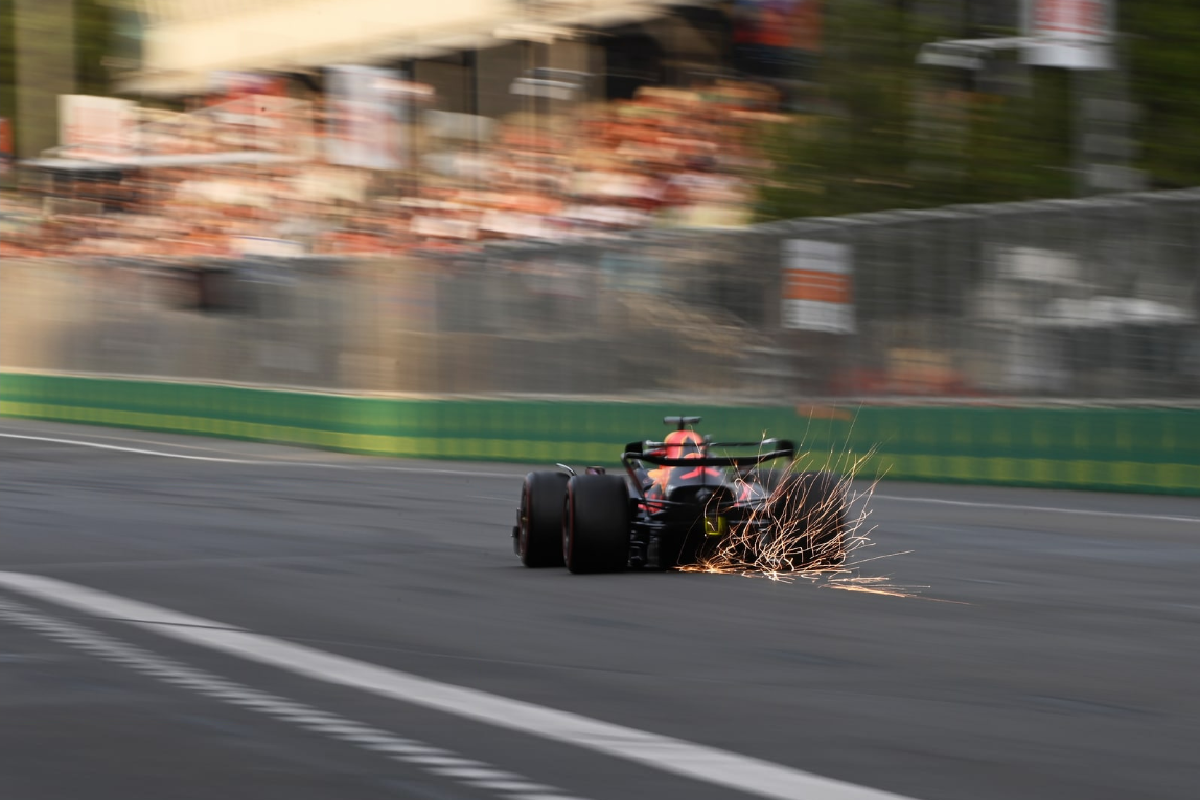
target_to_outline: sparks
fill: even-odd
[[[864,488],[855,488],[854,482],[875,453],[875,448],[864,454],[830,452],[822,457],[811,453],[797,457],[788,467],[787,476],[774,487],[768,501],[752,517],[723,540],[717,551],[697,564],[680,567],[683,572],[735,575],[787,583],[803,580],[826,587],[896,597],[913,597],[916,588],[891,585],[888,578],[856,575],[861,564],[905,553],[894,553],[865,557],[865,551],[875,546],[870,534],[876,529],[868,524],[871,513],[869,502],[882,475],[878,476]],[[834,492],[815,489],[816,482],[794,476],[815,471],[839,476]],[[765,536],[760,522],[767,522]]]

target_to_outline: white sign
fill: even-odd
[[[783,241],[782,325],[786,328],[814,330],[839,334],[853,334],[856,330],[851,284],[852,274],[852,250],[848,245],[823,241],[795,239]]]
[[[1025,27],[1027,35],[1034,41],[1023,51],[1023,60],[1027,63],[1042,66],[1054,66],[1075,69],[1112,69],[1112,59],[1109,45],[1113,37],[1113,0],[1025,0]]]
[[[1093,43],[1106,42],[1111,39],[1111,5],[1109,0],[1029,0],[1029,35],[1050,38],[1055,40]]]
[[[66,157],[102,160],[107,159],[121,159],[136,155],[137,137],[136,102],[116,98],[81,95],[59,95],[60,143],[67,149]]]
[[[327,160],[332,164],[377,169],[394,169],[402,167],[406,161],[400,122],[402,103],[390,90],[400,78],[396,72],[382,68],[352,65],[329,67],[325,138]]]

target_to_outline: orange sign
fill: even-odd
[[[787,269],[786,274],[786,284],[784,288],[784,298],[791,300],[807,300],[821,302],[846,304],[851,302],[850,277],[846,275],[803,269]]]
[[[855,333],[855,325],[851,275],[852,252],[850,247],[840,243],[812,240],[794,239],[783,241],[782,325],[787,328],[806,329],[842,334]]]

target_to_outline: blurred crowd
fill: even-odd
[[[217,115],[193,112],[145,127],[144,141],[156,156],[187,155],[195,164],[173,163],[118,170],[81,170],[44,179],[39,190],[4,199],[0,256],[108,255],[113,256],[207,256],[333,254],[389,254],[429,248],[470,249],[492,240],[559,240],[610,235],[651,226],[717,227],[745,225],[752,214],[754,177],[769,168],[757,144],[764,123],[782,120],[773,88],[727,80],[697,89],[643,88],[632,100],[574,105],[565,114],[519,114],[489,125],[485,136],[449,138],[426,126],[407,130],[407,169],[376,170],[330,164],[322,157],[320,104],[305,124],[277,136],[262,138]],[[206,154],[252,151],[272,156],[247,163],[204,163]]]

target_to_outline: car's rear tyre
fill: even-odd
[[[569,570],[576,574],[601,573],[622,571],[628,567],[630,542],[630,499],[625,480],[619,475],[577,475],[570,479],[567,486],[566,507],[562,529],[562,558]]]
[[[523,484],[517,534],[517,553],[525,567],[550,567],[563,565],[563,554],[561,543],[562,517],[569,476],[558,472],[543,471],[528,473]]]
[[[842,477],[826,472],[806,472],[787,477],[777,486],[769,505],[772,542],[786,542],[786,549],[777,547],[768,566],[784,569],[820,568],[840,565],[845,558],[848,507]]]

